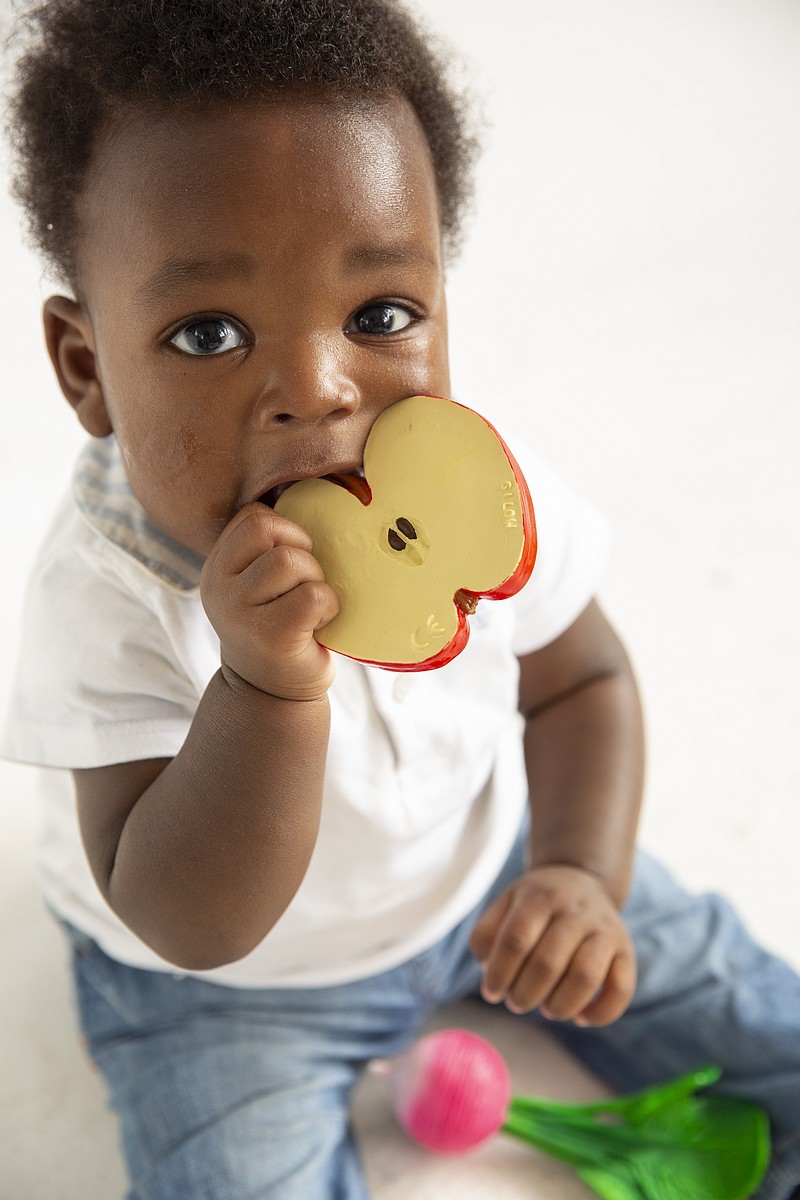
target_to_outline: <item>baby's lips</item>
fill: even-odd
[[[281,494],[291,486],[294,481],[287,481],[289,482],[279,484],[269,489],[258,498],[258,502],[263,504],[270,508],[274,509],[277,502]]]

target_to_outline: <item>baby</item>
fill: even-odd
[[[800,980],[754,944],[722,899],[687,896],[658,864],[634,851],[642,784],[642,723],[635,682],[623,646],[593,599],[602,566],[605,525],[543,462],[523,456],[536,507],[541,553],[532,582],[515,600],[480,605],[466,651],[437,672],[399,677],[332,655],[313,637],[339,610],[305,532],[272,508],[286,482],[359,470],[371,425],[390,406],[411,394],[450,395],[444,257],[456,247],[475,147],[463,109],[427,39],[391,0],[48,0],[31,12],[32,41],[20,63],[13,115],[20,197],[34,238],[64,287],[44,304],[47,345],[61,388],[90,438],[32,577],[4,753],[48,770],[42,869],[47,898],[71,939],[82,1028],[120,1117],[132,1193],[139,1200],[362,1198],[367,1194],[347,1116],[350,1091],[366,1061],[407,1047],[433,1008],[470,994],[541,1019],[614,1088],[635,1088],[711,1061],[724,1066],[723,1090],[761,1102],[773,1118],[776,1158],[758,1197],[788,1200],[800,1180]]]

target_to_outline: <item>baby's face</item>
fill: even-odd
[[[287,481],[359,468],[367,435],[377,415],[392,403],[414,393],[449,394],[445,301],[437,197],[427,146],[411,109],[399,99],[370,109],[294,99],[209,113],[175,112],[127,121],[107,141],[81,205],[80,288],[101,394],[137,496],[155,523],[180,541],[205,555],[236,511]]]

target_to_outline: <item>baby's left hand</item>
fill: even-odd
[[[490,1003],[504,1001],[512,1012],[526,1012],[539,1007],[544,1015],[561,1020],[573,1019],[579,1025],[606,1025],[617,1019],[626,1010],[636,987],[636,965],[633,944],[615,906],[599,878],[582,869],[564,864],[533,868],[512,885],[486,911],[474,928],[469,945],[484,969],[481,993]]]

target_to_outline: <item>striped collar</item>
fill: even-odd
[[[199,587],[203,557],[181,544],[158,528],[149,518],[131,489],[115,437],[111,435],[103,439],[92,439],[80,453],[73,478],[73,496],[86,522],[101,535],[137,560],[161,581],[181,592],[193,592]]]

